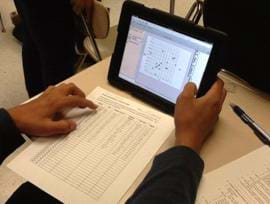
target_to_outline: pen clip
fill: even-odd
[[[240,118],[241,118],[244,123],[249,124],[253,122],[253,121],[250,117],[245,114],[242,114]]]

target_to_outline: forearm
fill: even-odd
[[[195,201],[197,190],[202,174],[204,166],[203,162],[199,156],[192,150],[188,148],[183,146],[178,146],[180,147],[175,147],[157,156],[154,161],[152,167],[150,171],[142,183],[138,188],[131,198],[126,202],[130,204],[139,203],[156,203],[154,204],[163,203],[194,203]]]
[[[20,132],[16,126],[12,119],[6,110],[2,109],[0,109],[0,165],[6,157],[22,144],[23,144],[25,140],[23,138],[20,134]]]

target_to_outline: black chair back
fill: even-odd
[[[204,20],[204,25],[218,29],[228,34],[227,54],[226,59],[223,63],[225,69],[237,75],[245,80],[255,87],[270,93],[270,30],[269,32],[270,24],[270,14],[267,0],[250,1],[242,0],[205,0],[204,5]]]

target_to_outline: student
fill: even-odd
[[[217,120],[223,104],[226,94],[222,80],[218,80],[204,96],[197,99],[195,96],[197,92],[196,86],[192,83],[188,83],[182,93],[178,98],[175,110],[175,146],[155,157],[152,167],[145,179],[132,196],[126,203],[194,203],[199,182],[201,178],[204,165],[202,160],[199,156],[200,149],[212,130]],[[20,145],[25,142],[19,133],[24,133],[28,135],[51,136],[63,133],[67,133],[75,129],[76,125],[73,121],[60,118],[56,121],[55,114],[59,115],[63,109],[74,107],[78,107],[95,109],[97,106],[90,101],[86,99],[82,91],[72,84],[64,84],[57,87],[50,87],[38,98],[26,104],[8,110],[0,109],[0,162]],[[25,183],[10,198],[7,203],[58,203],[59,201],[29,183]]]

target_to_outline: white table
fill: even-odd
[[[249,87],[244,86],[237,80],[225,74],[221,76],[225,82],[228,92],[219,120],[212,135],[208,140],[201,151],[201,155],[205,162],[205,172],[215,169],[248,153],[263,145],[257,138],[248,126],[241,121],[230,108],[229,103],[233,102],[239,105],[245,109],[247,113],[267,131],[270,132],[270,125],[269,121],[270,111],[270,97],[259,92]],[[96,86],[99,86],[117,94],[133,100],[140,103],[144,104],[144,102],[110,85],[107,80],[107,74],[110,62],[110,58],[106,58],[106,59],[70,78],[66,81],[72,82],[79,86],[86,94],[90,93]],[[149,164],[137,179],[123,198],[121,203],[125,201],[136,188],[150,168],[151,164]],[[172,146],[174,141],[174,137],[172,134],[167,142],[161,147],[160,152]]]

